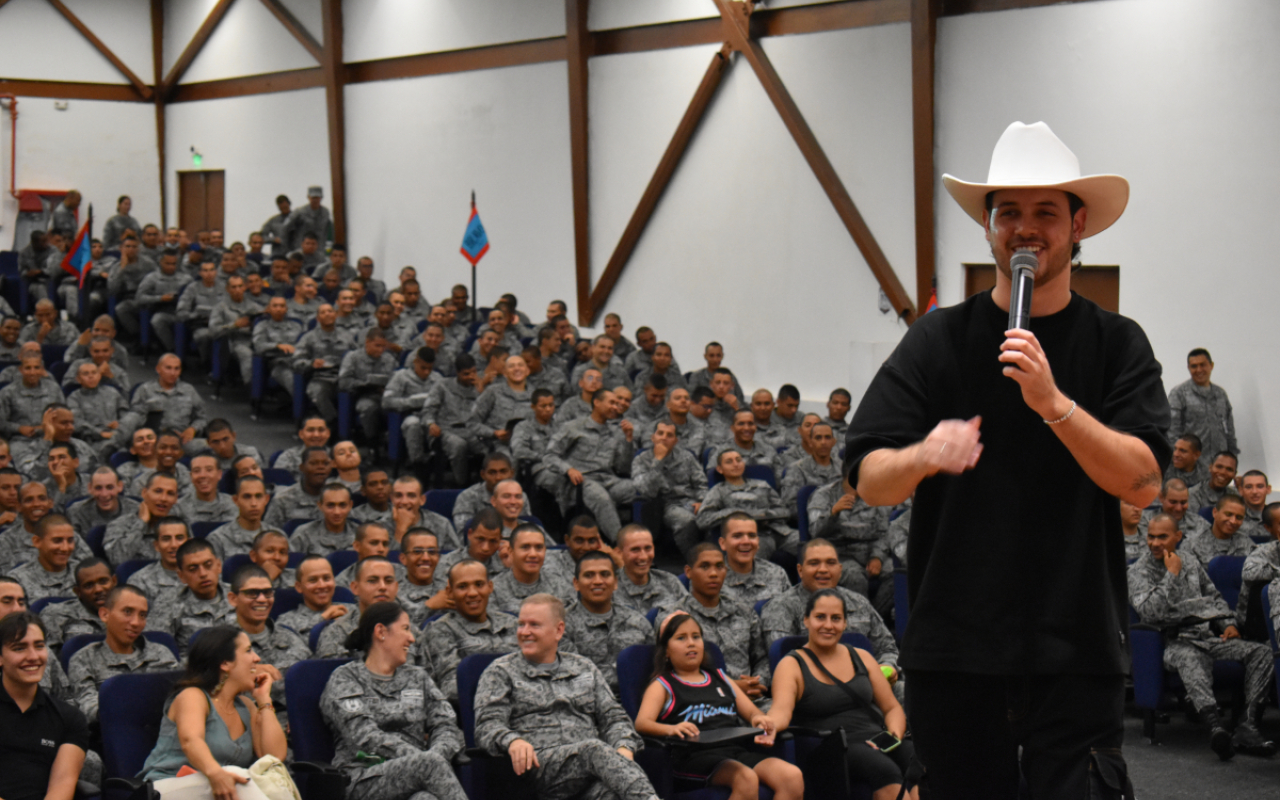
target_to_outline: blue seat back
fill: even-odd
[[[463,658],[457,668],[457,685],[459,700],[460,719],[467,747],[475,747],[474,733],[475,717],[474,701],[479,681],[485,669],[496,659],[507,654],[503,653],[476,653]]]
[[[1242,586],[1242,570],[1246,556],[1219,556],[1212,559],[1207,566],[1206,571],[1220,593],[1231,609],[1236,608]]]
[[[328,554],[326,557],[332,567],[335,576],[352,565],[357,562],[358,554],[353,550],[341,550]]]
[[[804,646],[808,640],[808,635],[794,635],[779,638],[770,645],[768,653],[770,662],[771,670],[776,670],[778,664],[787,653]],[[868,639],[862,634],[854,632],[847,632],[841,636],[841,643],[865,650],[875,656],[877,652]]]
[[[1213,506],[1207,506],[1200,509],[1198,513],[1204,519],[1212,526],[1213,522]]]
[[[84,536],[85,543],[97,557],[107,560],[104,548],[104,541],[106,525],[99,525],[91,528]]]
[[[295,589],[291,588],[283,588],[276,591],[273,605],[269,615],[274,620],[281,615],[297,608],[302,602],[302,594]]]
[[[618,698],[623,708],[633,720],[636,718],[644,693],[647,688],[653,668],[654,652],[656,645],[646,644],[628,646],[618,656],[616,661],[619,689]],[[716,668],[723,670],[725,666],[722,650],[715,644],[704,640],[704,644]]]
[[[322,660],[305,660],[296,663],[287,670],[285,685],[286,703],[294,760],[299,761],[326,764],[332,761],[334,754],[333,736],[320,710],[320,700],[331,674],[340,666],[349,663],[350,659],[326,659]]]
[[[198,521],[190,524],[192,538],[205,538],[211,533],[226,523],[215,521]]]
[[[238,569],[244,566],[253,563],[247,553],[239,553],[228,556],[223,562],[222,575],[222,581],[230,584],[231,578]]]
[[[331,620],[322,620],[313,626],[309,633],[308,642],[310,648],[313,653],[315,652],[321,635],[324,629],[330,624]]]
[[[464,490],[430,490],[425,493],[425,508],[452,521],[454,505],[458,496]]]
[[[124,562],[116,568],[116,575],[118,584],[122,585],[128,583],[129,578],[138,571],[155,562],[154,560],[148,560],[136,559]]]
[[[296,477],[289,471],[284,469],[274,468],[263,468],[263,478],[269,484],[277,486],[290,486],[296,484]]]
[[[312,521],[308,519],[290,519],[285,522],[282,527],[283,531],[286,535],[291,535],[300,526]]]
[[[105,777],[133,778],[141,769],[157,741],[165,703],[174,685],[181,675],[181,671],[124,674],[108,678],[99,689],[99,717],[101,725]]]

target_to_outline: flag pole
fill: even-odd
[[[472,260],[471,265],[472,278],[471,283],[471,304],[473,311],[473,315],[472,322],[474,323],[478,316],[478,302],[477,289],[476,262]],[[475,190],[473,189],[471,193],[471,208],[473,215],[476,208],[476,203]]]
[[[93,262],[91,261],[82,267],[77,289],[79,304],[80,320],[83,327],[88,327],[89,311],[88,295],[85,289],[85,269]],[[85,235],[90,244],[90,250],[92,245],[93,206],[90,202],[87,211],[88,215],[86,231]]]

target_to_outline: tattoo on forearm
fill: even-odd
[[[1159,472],[1153,471],[1141,476],[1134,481],[1133,490],[1140,490],[1152,486],[1159,486],[1161,481],[1161,476]]]

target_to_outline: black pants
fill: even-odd
[[[1123,738],[1124,682],[1120,675],[990,676],[961,673],[908,670],[906,686],[907,711],[918,754],[927,771],[931,797],[940,800],[983,798],[987,800],[1017,800],[1019,785],[1019,746],[1022,750],[1021,765],[1032,799],[1084,800],[1089,797],[1090,766],[1100,757],[1113,769],[1125,770],[1119,752]]]

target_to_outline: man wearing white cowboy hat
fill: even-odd
[[[909,538],[911,615],[901,650],[911,728],[935,798],[1016,798],[1019,784],[1019,759],[1033,798],[1089,796],[1089,781],[1107,775],[1127,784],[1122,756],[1124,677],[1128,670],[1126,567],[1117,497],[1142,508],[1154,498],[1171,451],[1163,434],[1171,418],[1158,364],[1139,325],[1070,292],[1071,263],[1081,240],[1108,228],[1125,209],[1129,184],[1118,175],[1081,176],[1077,159],[1044,123],[1013,123],[995,146],[987,183],[967,183],[944,174],[943,183],[965,212],[982,225],[997,266],[996,288],[918,319],[870,385],[849,427],[847,456],[859,496],[871,505],[894,505],[915,494]],[[1010,258],[1021,249],[1038,257],[1029,330],[1006,330],[1011,291]]]

